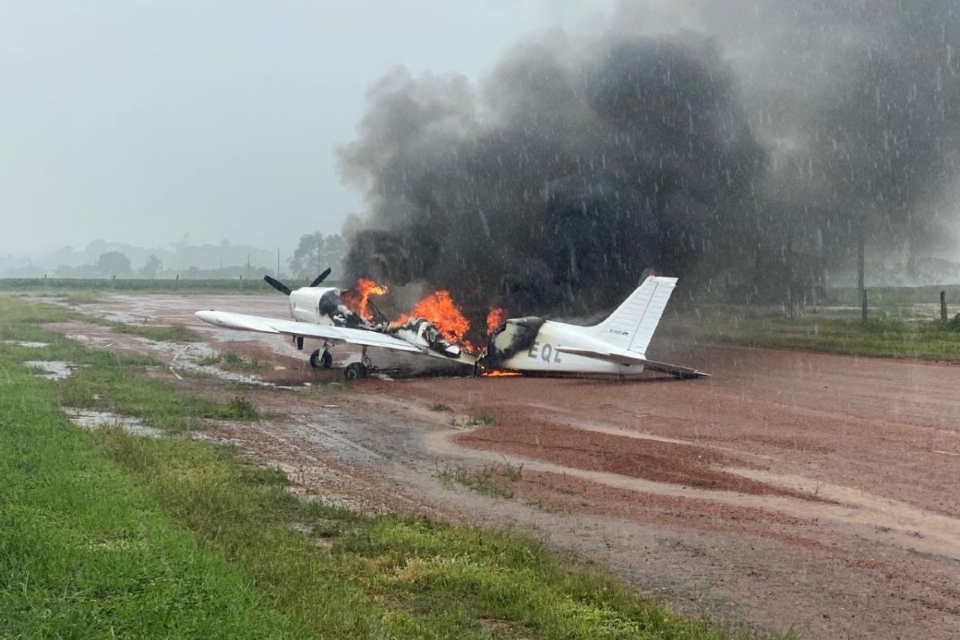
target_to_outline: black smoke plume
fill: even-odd
[[[505,304],[513,313],[554,311],[577,312],[615,303],[648,267],[713,286],[756,270],[758,251],[803,247],[829,266],[846,260],[862,221],[872,242],[887,247],[923,248],[940,235],[953,203],[960,151],[960,17],[946,0],[828,2],[824,0],[716,3],[691,0],[651,28],[643,4],[624,5],[601,37],[579,39],[556,33],[512,50],[477,90],[464,77],[411,76],[401,68],[379,81],[369,92],[369,109],[359,125],[359,138],[340,152],[345,179],[364,188],[369,208],[365,229],[354,236],[347,262],[348,273],[401,284],[414,280],[453,290],[469,309]],[[706,35],[670,27],[693,16]]]
[[[701,38],[626,38],[596,54],[573,52],[545,43],[519,49],[506,58],[477,96],[463,78],[411,78],[402,69],[382,80],[370,92],[370,109],[361,124],[361,138],[341,152],[346,174],[366,186],[371,212],[369,230],[356,235],[347,264],[351,274],[399,282],[415,279],[454,289],[469,302],[502,304],[519,313],[580,303],[585,307],[613,302],[650,266],[680,274],[707,249],[707,239],[735,226],[737,211],[763,167],[764,155],[739,104],[732,73],[713,42]]]

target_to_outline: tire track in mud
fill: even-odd
[[[528,418],[524,419],[505,411],[507,426],[485,426],[455,437],[457,444],[538,459],[565,467],[638,478],[659,482],[762,495],[771,494],[810,499],[810,495],[803,495],[791,490],[722,471],[720,467],[749,466],[746,461],[718,451],[694,445],[622,436],[596,430],[588,431]]]

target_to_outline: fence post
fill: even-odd
[[[945,295],[945,291],[940,291],[939,298],[940,296],[940,315],[942,324],[946,325],[948,321],[948,314]]]

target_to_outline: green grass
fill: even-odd
[[[225,370],[251,372],[258,371],[262,368],[256,359],[247,361],[238,354],[229,351],[224,353],[212,355],[198,360],[197,364],[203,366],[218,366]]]
[[[259,361],[255,360],[246,360],[236,353],[228,351],[222,355],[222,361],[221,366],[225,369],[233,371],[256,371],[260,369]]]
[[[940,329],[943,331],[955,333],[960,333],[960,314],[956,314],[955,316],[948,321],[945,325],[941,325]]]
[[[838,320],[823,322],[807,320],[803,322],[787,322],[767,324],[765,328],[756,330],[752,336],[715,336],[716,341],[729,341],[751,346],[781,348],[798,348],[839,354],[954,362],[960,362],[960,337],[940,330],[935,323],[913,323],[909,325],[899,322],[870,321],[865,327],[855,320]]]
[[[21,350],[3,344],[0,353],[0,503],[0,638],[100,637],[255,638],[307,637],[302,624],[271,606],[269,597],[245,568],[232,564],[215,548],[206,545],[198,535],[165,513],[161,505],[132,474],[110,458],[93,438],[70,425],[58,407],[57,385],[31,376],[22,364]],[[3,312],[2,331],[11,332]]]
[[[868,288],[867,292],[869,304],[873,307],[889,308],[904,307],[919,304],[939,304],[939,291],[945,291],[946,301],[949,305],[960,305],[960,285],[944,285],[942,286],[903,287],[886,287]],[[854,287],[845,287],[841,288],[828,288],[827,293],[827,303],[833,305],[842,305],[859,307],[860,303],[858,290]]]
[[[149,363],[87,350],[36,325],[49,309],[36,302],[0,297],[0,333],[16,340],[41,339],[62,350],[0,346],[0,521],[0,637],[196,637],[597,638],[715,639],[741,637],[704,619],[685,619],[647,601],[606,574],[579,567],[520,535],[397,516],[370,517],[292,496],[283,473],[251,463],[232,448],[181,438],[142,438],[112,427],[86,433],[69,425],[58,405],[86,402],[145,419],[148,424],[176,431],[225,411],[242,413],[252,406],[240,397],[226,406],[189,396],[163,382],[145,377]],[[85,365],[69,381],[47,382],[29,374],[22,361],[37,358],[37,352]],[[519,478],[520,469],[489,472],[502,479]]]
[[[466,421],[466,426],[489,425],[495,425],[499,424],[496,418],[492,415],[483,411],[482,413],[471,415]]]
[[[500,465],[495,464],[476,468],[467,468],[462,466],[446,467],[438,474],[438,478],[445,486],[450,487],[455,483],[487,496],[509,499],[513,497],[514,493],[506,484],[520,480],[522,476],[522,466],[516,466],[508,464]]]
[[[123,323],[111,323],[111,332],[142,337],[155,341],[170,342],[198,342],[204,340],[198,333],[180,324],[170,326],[158,325],[135,325]]]
[[[152,426],[173,431],[183,431],[199,428],[203,418],[253,420],[262,417],[249,402],[239,395],[226,404],[187,394],[181,389],[161,380],[151,379],[144,375],[149,368],[159,366],[152,358],[121,356],[111,352],[90,350],[58,333],[44,330],[40,323],[83,320],[84,316],[65,308],[24,299],[0,296],[0,340],[47,342],[48,346],[41,349],[2,345],[6,353],[19,360],[60,360],[78,365],[73,375],[57,384],[55,392],[61,406],[101,410],[142,417]]]
[[[486,412],[482,412],[477,414],[473,414],[466,416],[452,416],[449,420],[450,427],[465,428],[487,425],[499,425],[496,417]],[[444,407],[446,409],[437,409],[432,409],[439,412],[448,412],[452,414],[453,410],[445,405],[434,405]]]
[[[895,315],[874,310],[866,326],[861,324],[858,311],[843,311],[824,309],[793,319],[785,318],[781,310],[770,308],[714,306],[700,308],[696,314],[686,313],[665,318],[660,333],[681,340],[721,343],[768,348],[799,349],[847,355],[953,362],[960,362],[960,333],[948,330],[954,325],[941,326],[939,322],[924,318],[918,319],[908,308]]]
[[[261,417],[249,401],[238,395],[225,405],[187,394],[168,383],[143,376],[145,369],[134,361],[120,361],[120,367],[112,363],[80,367],[71,377],[59,383],[59,401],[62,406],[112,411],[116,413],[141,417],[149,424],[162,429],[179,432],[201,428],[203,418],[222,419],[255,420]]]

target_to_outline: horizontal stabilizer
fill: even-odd
[[[671,375],[680,378],[693,378],[708,377],[711,375],[695,369],[672,364],[648,360],[630,353],[602,352],[587,349],[558,346],[555,351],[610,362],[626,366],[637,366]]]
[[[680,378],[697,378],[710,377],[710,374],[695,369],[673,364],[654,361],[646,360],[645,368],[664,373]]]

